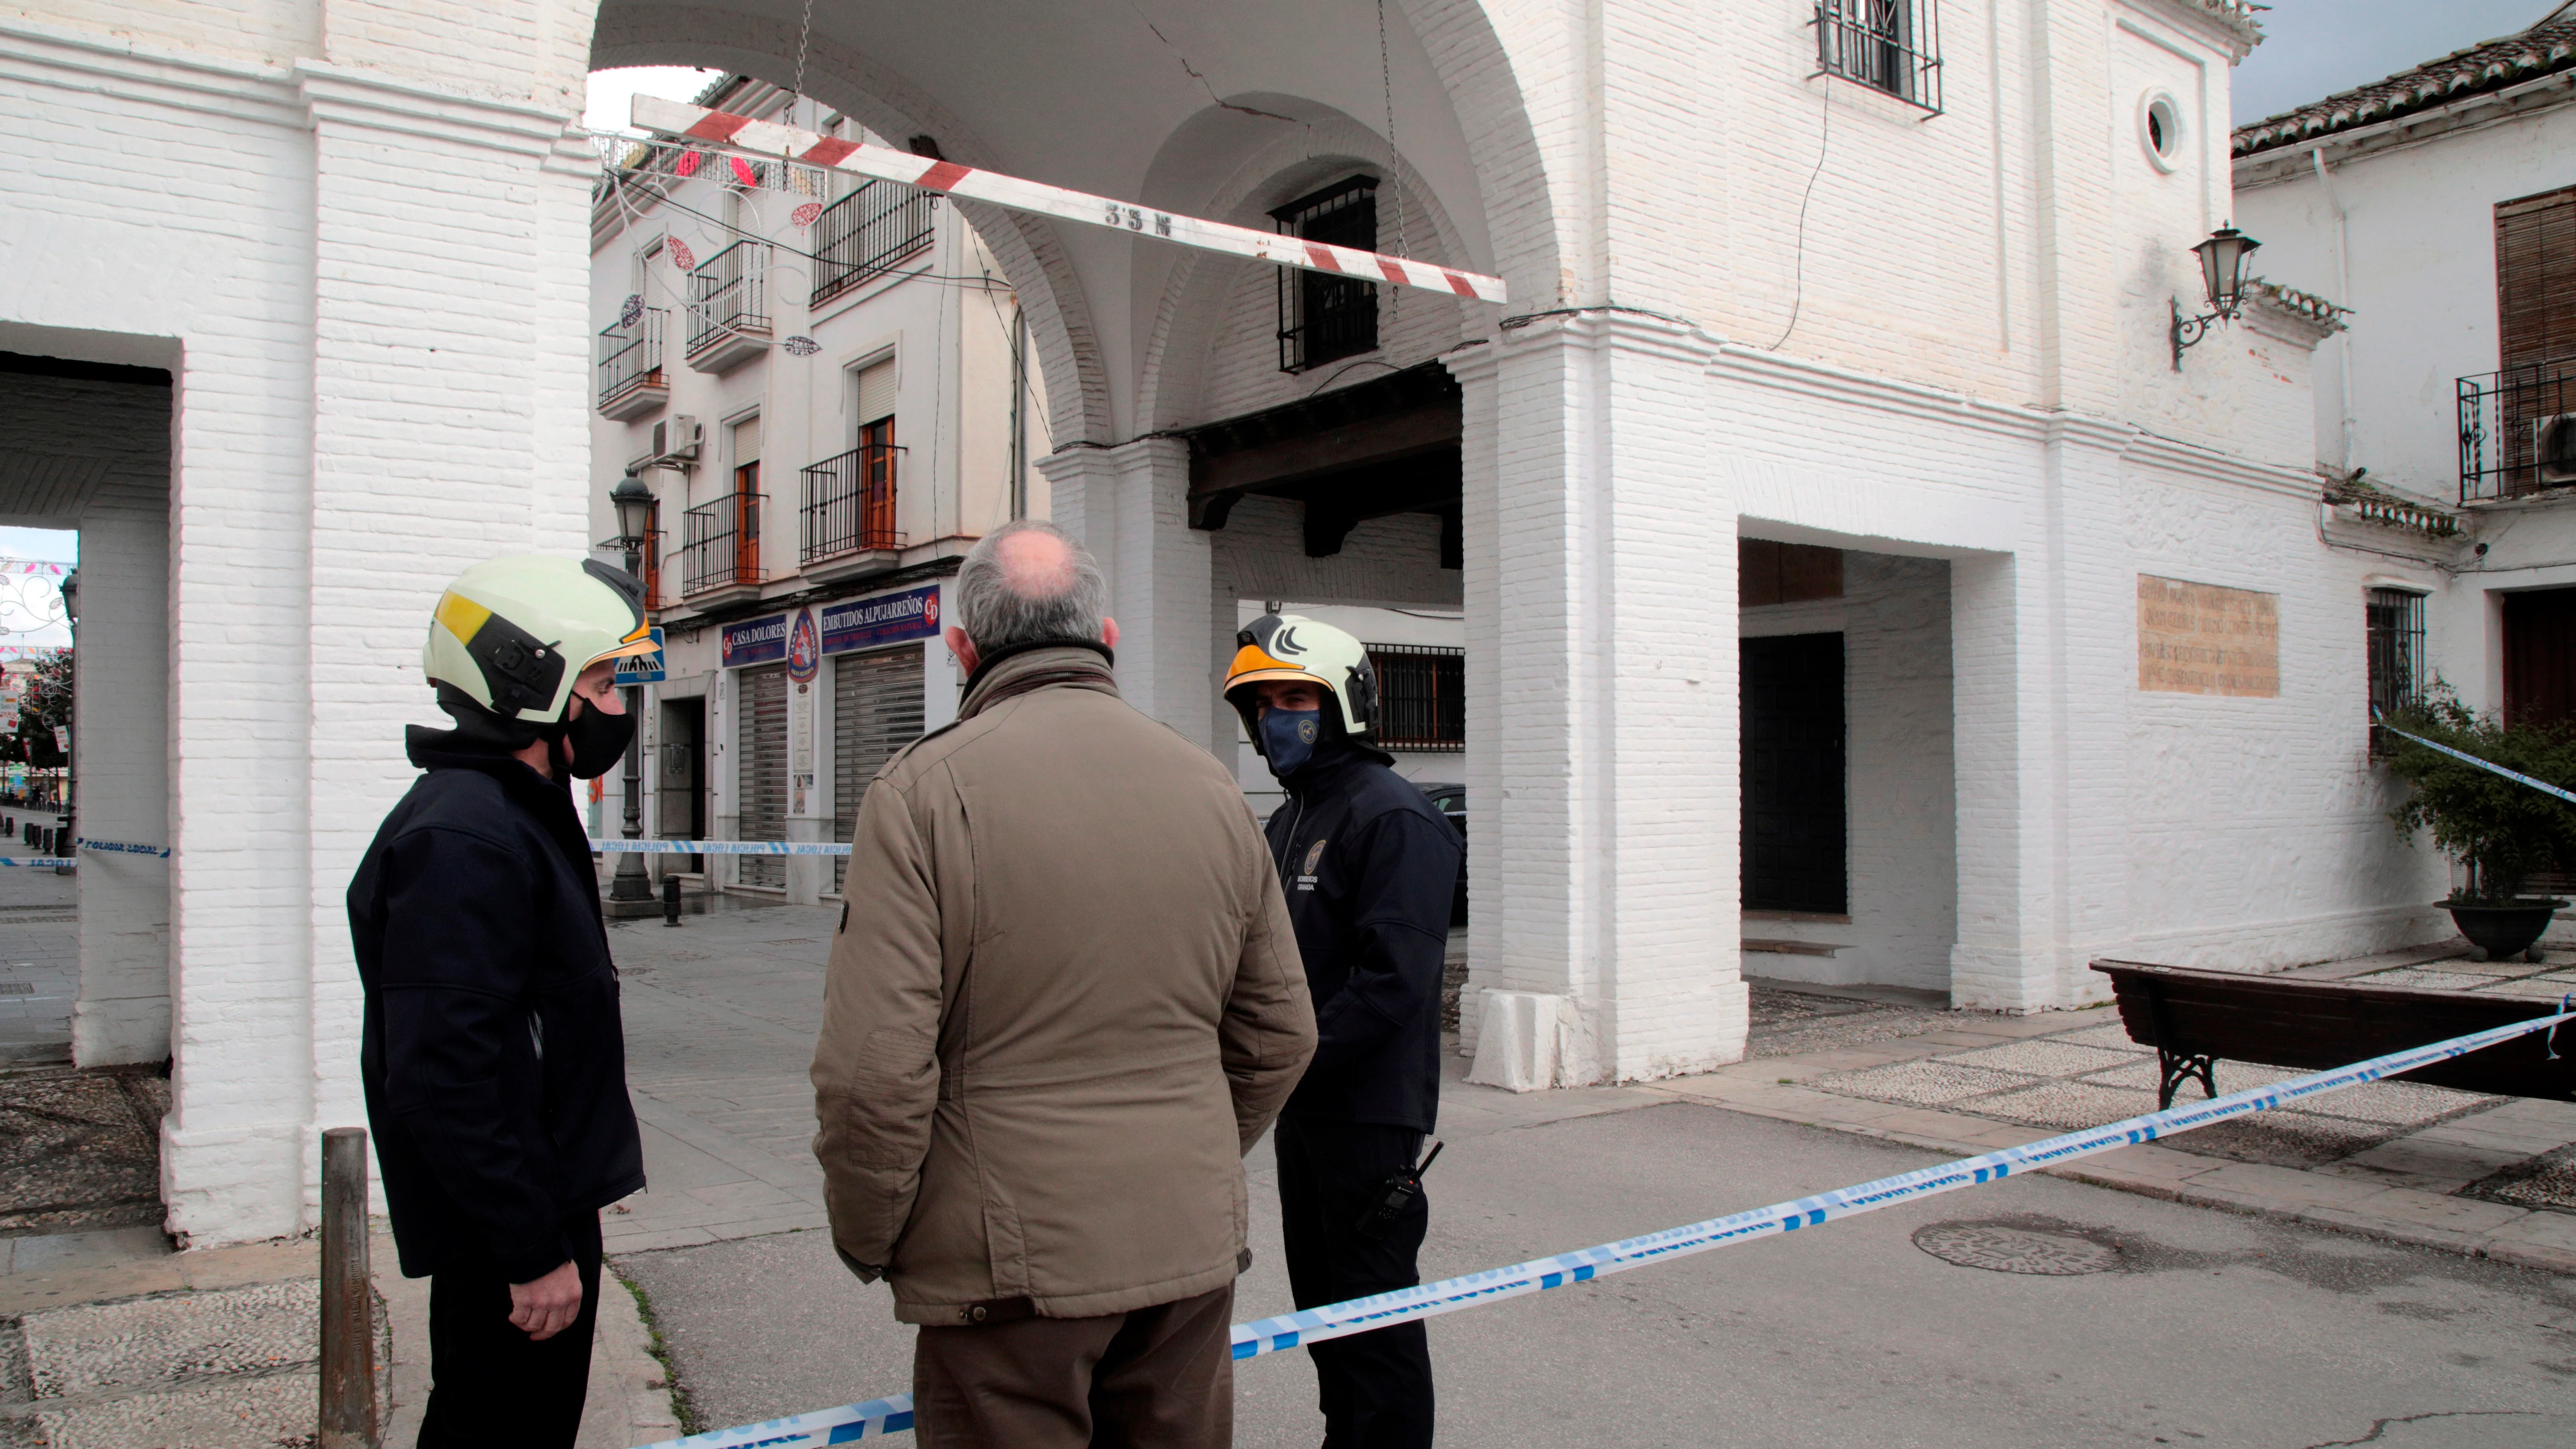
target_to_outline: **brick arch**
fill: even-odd
[[[1569,304],[1566,226],[1576,209],[1558,204],[1559,178],[1552,173],[1531,112],[1532,86],[1523,83],[1518,64],[1535,64],[1543,74],[1572,64],[1563,51],[1562,21],[1541,13],[1521,20],[1524,31],[1551,25],[1556,29],[1506,41],[1490,0],[1395,0],[1444,84],[1467,141],[1495,254],[1492,265],[1510,288],[1512,312],[1524,312]]]
[[[1107,443],[1115,440],[1102,352],[1084,292],[1054,224],[1042,218],[971,202],[953,201],[995,256],[1022,303],[1046,386],[1051,435],[1059,448],[1076,441]],[[797,27],[764,17],[684,5],[603,6],[593,37],[591,68],[678,65],[725,69],[785,87],[796,79]],[[881,135],[896,138],[924,132],[936,137],[946,157],[971,166],[995,165],[990,149],[958,117],[864,52],[818,32],[812,38],[805,71],[805,92]]]
[[[1428,261],[1478,269],[1490,263],[1471,254],[1431,182],[1401,155],[1391,162],[1379,133],[1341,112],[1263,95],[1248,102],[1310,119],[1302,129],[1285,132],[1245,152],[1225,178],[1199,196],[1149,196],[1153,203],[1259,229],[1270,225],[1266,210],[1357,169],[1395,176],[1408,210],[1430,225],[1430,235],[1410,238],[1411,255]],[[1224,299],[1254,263],[1207,252],[1187,252],[1177,259],[1159,299],[1151,332],[1143,341],[1138,412],[1139,430],[1179,428],[1207,421],[1201,401],[1209,377],[1203,363],[1224,317]],[[1464,318],[1466,334],[1479,335],[1493,320],[1489,308],[1471,304]],[[1193,128],[1185,123],[1166,143],[1166,153],[1188,144]],[[1425,304],[1445,304],[1423,293]]]

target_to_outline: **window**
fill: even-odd
[[[1817,0],[1816,21],[1819,49],[1819,74],[1842,77],[1869,86],[1935,114],[1942,112],[1935,0]]]
[[[1372,732],[1380,746],[1392,750],[1458,752],[1465,748],[1464,707],[1464,649],[1433,646],[1370,644],[1365,646],[1378,677],[1378,704]]]
[[[2158,89],[2144,96],[2140,110],[2141,138],[2150,161],[2159,171],[2169,173],[2177,169],[2180,162],[2184,134],[2181,107],[2170,93]]]
[[[2424,596],[2405,589],[2375,588],[2368,591],[2366,607],[2366,637],[2369,701],[2374,718],[2394,716],[2420,700],[2422,691],[2425,626]],[[2374,749],[2381,748],[2386,736],[2373,730]]]
[[[1351,277],[1285,267],[1278,269],[1280,370],[1293,373],[1378,349],[1377,285]],[[1376,178],[1356,176],[1272,211],[1280,233],[1333,245],[1374,251],[1377,247]]]

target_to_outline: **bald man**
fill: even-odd
[[[915,1429],[925,1446],[1221,1446],[1230,1443],[1232,1281],[1247,1262],[1243,1155],[1269,1126],[1312,1055],[1316,1031],[1296,940],[1268,852],[1234,779],[1210,754],[1121,701],[1110,668],[1117,633],[1098,568],[1078,544],[1046,524],[1019,521],[977,543],[950,589],[948,643],[970,675],[958,721],[906,747],[869,785],[856,826],[813,1073],[830,1223],[840,1258],[864,1281],[889,1280],[899,1321],[916,1324]]]

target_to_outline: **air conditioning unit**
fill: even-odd
[[[2576,484],[2576,413],[2564,413],[2533,421],[2533,455],[2541,486],[2556,486]]]
[[[651,452],[654,462],[681,460],[695,461],[699,456],[703,441],[703,428],[696,418],[685,415],[676,415],[653,423]]]

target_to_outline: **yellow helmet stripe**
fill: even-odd
[[[460,643],[469,644],[492,614],[491,610],[451,591],[443,595],[434,616]]]

